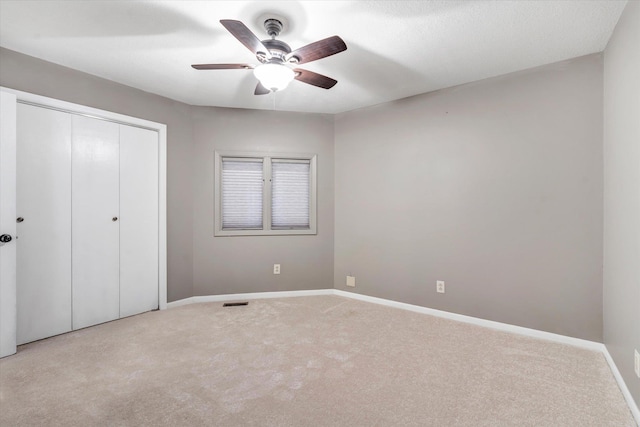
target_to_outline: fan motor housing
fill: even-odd
[[[262,40],[262,42],[264,45],[270,52],[273,58],[276,58],[284,62],[285,56],[291,52],[291,49],[288,44],[280,40],[272,39]],[[258,59],[262,62],[267,62],[269,61],[259,55],[258,54]]]

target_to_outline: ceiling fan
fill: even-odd
[[[264,25],[266,32],[272,38],[260,41],[254,33],[240,21],[234,20],[220,20],[221,24],[248,49],[255,54],[260,64],[256,66],[249,64],[195,64],[191,66],[198,70],[253,69],[254,74],[259,81],[254,93],[257,96],[284,89],[294,79],[315,86],[326,89],[330,89],[337,83],[335,79],[310,71],[299,68],[292,68],[297,64],[307,63],[339,53],[347,49],[346,45],[340,37],[334,36],[312,43],[292,51],[288,44],[275,38],[282,32],[283,24],[279,19],[270,18],[265,20]]]

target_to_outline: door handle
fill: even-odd
[[[118,219],[118,217],[113,217],[112,220],[114,222],[116,222]]]
[[[4,234],[0,236],[0,242],[3,243],[8,243],[12,241],[12,236],[7,234]]]

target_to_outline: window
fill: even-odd
[[[222,225],[223,229],[261,229],[263,220],[262,196],[263,190],[263,160],[247,158],[222,158]]]
[[[316,155],[215,152],[215,236],[312,234],[316,234]]]
[[[310,205],[310,160],[296,160],[272,159],[271,172],[272,204],[271,229],[289,229],[293,228],[304,229],[310,229],[309,217]]]

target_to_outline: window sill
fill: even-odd
[[[214,237],[239,236],[271,236],[294,235],[317,235],[317,231],[313,228],[309,229],[283,229],[261,230],[250,229],[240,230],[214,230]]]

